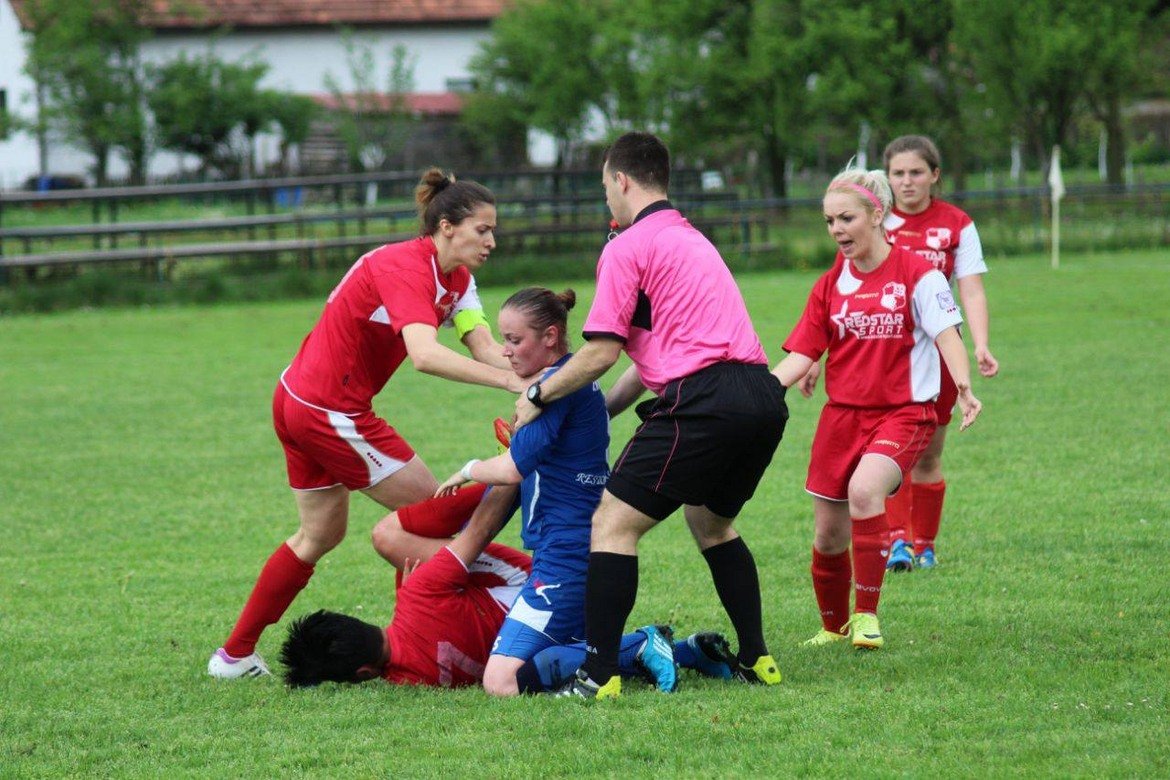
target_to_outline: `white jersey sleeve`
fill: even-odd
[[[951,289],[944,275],[939,270],[931,270],[920,278],[914,289],[913,296],[914,317],[920,328],[933,340],[946,329],[961,324],[962,316]]]
[[[958,246],[955,252],[954,278],[958,279],[975,274],[985,274],[988,270],[984,260],[981,241],[975,225],[972,221],[961,230]]]

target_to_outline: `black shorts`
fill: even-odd
[[[704,506],[722,517],[734,518],[753,494],[782,437],[788,416],[784,388],[765,366],[720,362],[668,384],[660,396],[637,405],[637,413],[643,421],[612,468],[607,491],[655,520],[662,520],[682,505]]]

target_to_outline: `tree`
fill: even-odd
[[[283,174],[289,174],[289,160],[291,147],[301,144],[307,139],[314,119],[319,113],[320,109],[317,103],[310,97],[302,95],[293,95],[264,90],[264,101],[268,106],[269,115],[281,132],[280,151],[280,167]]]
[[[645,0],[644,16],[651,31],[634,60],[644,62],[643,95],[652,120],[669,131],[674,146],[693,155],[738,149],[742,159],[759,159],[762,169],[757,176],[767,192],[782,196],[787,193],[787,171],[795,161],[806,158],[828,139],[847,146],[853,143],[862,122],[873,120],[892,76],[886,67],[874,67],[875,52],[890,52],[888,23],[876,16],[870,7],[838,0],[699,0],[686,4],[658,6]]]
[[[133,180],[143,180],[150,147],[143,100],[143,71],[139,58],[139,46],[150,34],[137,22],[147,0],[94,0],[82,4],[68,0],[33,0],[25,6],[32,38],[25,70],[37,84],[40,113],[38,135],[44,140],[52,129],[86,149],[94,156],[94,177],[99,186],[106,184],[110,152],[118,151],[127,156]]]
[[[1090,39],[1088,49],[1093,55],[1085,70],[1083,81],[1085,97],[1092,114],[1104,127],[1106,142],[1106,174],[1108,183],[1116,185],[1123,185],[1126,156],[1126,135],[1122,112],[1124,102],[1140,94],[1149,61],[1142,43],[1142,34],[1153,9],[1152,0],[1129,0],[1107,4],[1080,2],[1072,3]]]
[[[612,4],[606,1],[572,0],[521,0],[493,22],[491,39],[483,45],[470,66],[481,95],[477,105],[505,112],[500,122],[519,122],[549,134],[557,143],[557,169],[564,167],[571,147],[582,139],[593,110],[602,111],[607,88],[595,52],[601,30],[601,13]]]
[[[190,58],[184,53],[174,60],[151,69],[152,87],[148,101],[155,120],[159,146],[199,157],[203,176],[216,169],[231,179],[239,175],[250,151],[240,148],[239,139],[245,139],[250,149],[252,137],[272,121],[270,102],[265,100],[258,84],[269,69],[265,63],[247,60],[231,63],[220,60],[209,51],[205,56]]]
[[[352,87],[348,90],[331,72],[325,75],[325,85],[333,97],[335,105],[333,114],[337,132],[345,145],[349,166],[356,170],[377,170],[383,168],[411,135],[416,120],[407,103],[407,96],[414,91],[416,58],[400,43],[391,49],[391,59],[384,88],[379,88],[373,49],[355,40],[351,31],[342,29],[348,75]]]
[[[1001,130],[1023,140],[1046,165],[1051,147],[1067,141],[1083,91],[1083,77],[1087,64],[1093,60],[1090,38],[1083,27],[1064,10],[1064,0],[1019,0],[1013,4],[995,0],[971,0],[964,5],[956,26],[956,35],[963,49],[969,53],[977,76],[986,89],[985,97],[993,118]]]

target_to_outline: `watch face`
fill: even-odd
[[[540,393],[540,389],[539,384],[533,384],[528,388],[527,395],[528,400],[533,401],[539,400]]]

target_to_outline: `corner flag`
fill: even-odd
[[[1060,200],[1065,196],[1065,190],[1060,163],[1060,148],[1058,144],[1053,147],[1047,183],[1048,183],[1052,209],[1052,227],[1051,231],[1052,249],[1052,268],[1056,270],[1059,266],[1060,218]]]

